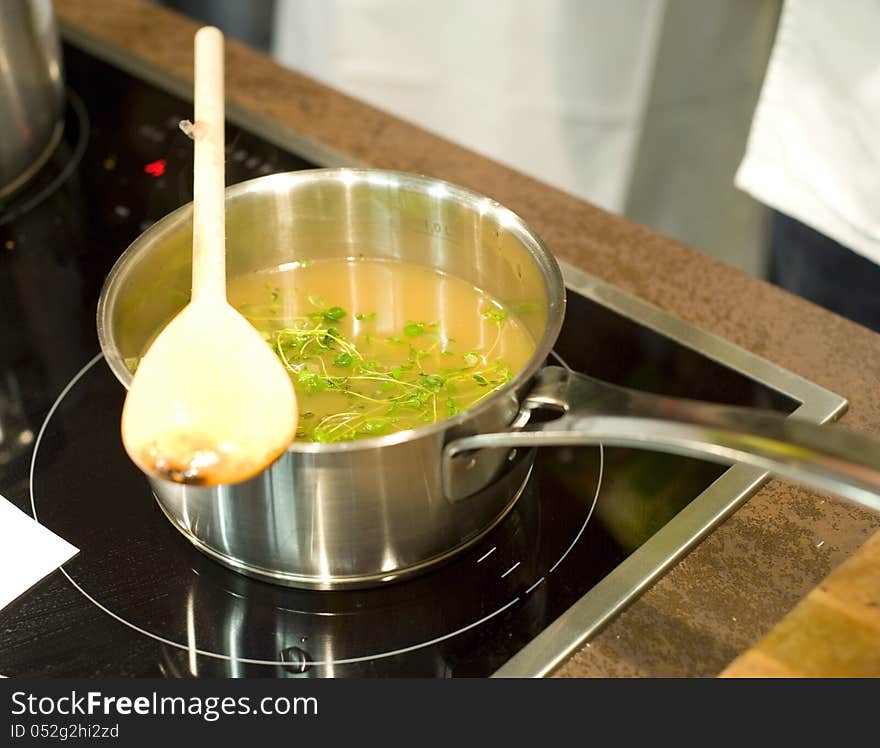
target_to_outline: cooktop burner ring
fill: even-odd
[[[307,657],[297,664],[304,669],[316,666],[328,666],[345,665],[389,658],[429,647],[457,636],[476,628],[506,611],[529,596],[543,584],[576,545],[590,521],[598,499],[604,471],[604,451],[600,446],[598,453],[598,469],[594,494],[585,518],[571,541],[544,573],[535,576],[523,590],[490,612],[452,630],[416,643],[364,655],[324,659]],[[104,613],[135,632],[176,650],[189,653],[190,659],[197,655],[215,660],[241,663],[247,665],[285,667],[291,665],[289,660],[232,655],[182,642],[154,632],[125,617],[101,602],[82,585],[67,568],[61,567],[60,571],[71,585],[89,602]],[[99,353],[92,358],[71,378],[49,410],[36,438],[31,462],[29,480],[31,507],[34,518],[38,518],[35,484],[40,447],[51,421],[70,393],[104,357]],[[480,564],[492,555],[499,548],[493,545],[487,552],[481,552],[475,563]],[[521,565],[519,560],[500,575],[501,579],[512,574]],[[311,592],[316,595],[333,594],[325,592]],[[189,547],[184,539],[179,538],[180,542]],[[66,565],[74,565],[78,557]],[[235,572],[226,572],[237,576]]]
[[[66,90],[69,111],[65,111],[65,121],[62,135],[52,152],[38,171],[13,194],[0,203],[0,227],[28,213],[53,195],[75,172],[85,153],[89,140],[90,122],[87,110],[82,98],[72,88]],[[72,148],[70,155],[60,166],[56,174],[50,177],[48,182],[31,195],[30,191],[38,184],[42,174],[52,168],[71,130],[71,123],[76,123],[75,132],[75,142],[69,144]]]

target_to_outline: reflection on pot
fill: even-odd
[[[17,190],[36,174],[53,152],[62,137],[64,94],[59,36],[51,0],[5,0],[0,18],[0,130],[3,134],[0,144],[0,198]]]

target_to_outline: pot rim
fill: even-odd
[[[554,346],[562,325],[565,307],[565,288],[561,270],[552,253],[537,233],[519,216],[496,201],[477,192],[450,182],[425,175],[389,170],[344,167],[289,171],[255,178],[227,187],[225,191],[226,202],[255,191],[273,182],[306,184],[327,181],[352,185],[358,183],[388,185],[454,199],[471,205],[480,212],[494,214],[500,225],[518,239],[540,271],[545,282],[547,294],[547,320],[542,336],[524,367],[492,395],[454,416],[418,428],[354,440],[328,443],[293,441],[286,452],[324,454],[354,452],[405,443],[415,439],[441,434],[474,418],[490,408],[496,400],[514,393],[529,380],[543,364]],[[127,391],[133,377],[125,364],[111,332],[112,315],[126,269],[150,251],[150,247],[165,234],[178,230],[181,224],[192,221],[192,205],[191,201],[163,217],[136,238],[115,262],[102,287],[96,314],[97,332],[101,350],[112,372]]]

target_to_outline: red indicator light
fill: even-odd
[[[165,173],[166,167],[166,159],[159,159],[149,163],[144,166],[144,172],[154,177],[160,177]]]

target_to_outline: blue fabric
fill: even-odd
[[[834,312],[880,332],[880,266],[787,215],[773,211],[771,221],[771,282]]]

